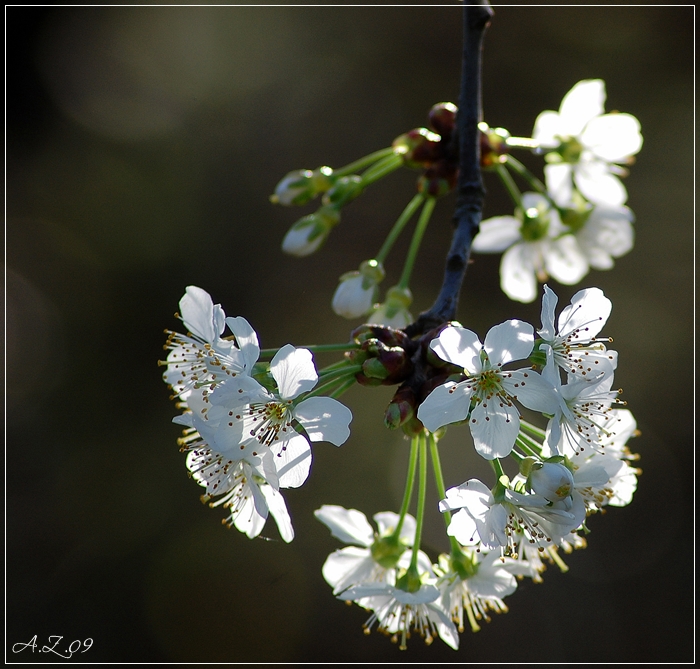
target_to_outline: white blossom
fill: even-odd
[[[572,285],[580,281],[589,271],[589,264],[584,253],[575,238],[562,223],[558,212],[543,195],[536,193],[523,193],[520,206],[516,210],[516,216],[498,216],[481,221],[480,230],[473,240],[472,250],[479,253],[503,253],[500,268],[500,281],[503,292],[514,300],[527,303],[536,299],[538,282],[545,282],[550,276],[565,285]]]
[[[479,479],[471,479],[459,486],[448,489],[445,498],[438,504],[441,512],[454,511],[448,530],[448,535],[453,536],[464,546],[482,546],[489,550],[500,550],[505,556],[516,556],[520,537],[525,534],[529,542],[544,549],[559,542],[566,534],[579,527],[585,518],[585,509],[582,504],[573,505],[562,502],[553,503],[538,494],[523,494],[507,488],[502,488],[500,497],[497,501],[491,491]]]
[[[338,446],[347,441],[352,414],[349,409],[335,399],[324,397],[310,397],[296,401],[300,396],[316,387],[318,379],[311,352],[307,349],[284,345],[270,362],[270,372],[278,388],[272,393],[251,377],[241,376],[227,379],[215,387],[207,399],[210,406],[201,411],[204,420],[217,421],[216,449],[221,452],[232,453],[238,451],[243,454],[253,448],[268,447],[274,454],[281,487],[298,487],[307,479],[311,463],[311,453],[309,442],[328,441]],[[303,431],[303,435],[296,429],[297,424]]]
[[[483,345],[475,333],[459,326],[445,328],[429,347],[442,359],[463,368],[467,378],[460,382],[448,382],[434,389],[419,406],[417,416],[428,430],[434,431],[448,424],[465,420],[469,415],[469,424],[476,450],[486,459],[506,457],[513,448],[520,426],[520,413],[514,403],[515,399],[533,410],[552,412],[556,405],[556,398],[550,385],[536,372],[529,368],[511,371],[502,370],[503,365],[513,361],[525,359],[530,355],[534,341],[533,328],[529,324],[512,319],[490,329]]]
[[[612,303],[599,288],[590,288],[579,291],[573,296],[569,305],[563,309],[555,325],[555,312],[558,296],[545,284],[541,313],[542,327],[536,332],[551,349],[554,363],[566,372],[575,375],[585,376],[592,373],[597,366],[606,362],[614,368],[617,358],[617,354],[607,349],[605,344],[610,342],[610,338],[598,338],[599,333],[605,325],[612,309]]]
[[[324,578],[336,595],[356,585],[378,583],[389,583],[394,585],[396,580],[396,568],[407,568],[410,562],[412,545],[415,537],[416,521],[411,515],[406,515],[395,545],[386,540],[393,535],[399,520],[398,514],[387,512],[376,513],[373,517],[379,529],[375,532],[363,513],[357,510],[334,505],[325,505],[314,512],[315,516],[329,528],[333,536],[350,545],[329,555],[322,568]],[[419,556],[419,566],[424,570],[430,570],[430,560],[422,551]]]
[[[416,631],[429,644],[437,637],[441,638],[447,645],[456,650],[459,645],[457,629],[439,601],[440,590],[432,583],[423,583],[417,591],[409,592],[387,583],[379,583],[355,586],[341,593],[338,597],[346,601],[361,601],[374,612],[363,626],[368,633],[376,623],[379,632],[390,636],[399,643],[399,649],[406,649],[408,637]]]
[[[188,286],[180,302],[180,317],[188,331],[187,335],[170,331],[164,348],[170,351],[166,360],[160,364],[168,366],[162,377],[181,400],[186,401],[195,386],[215,383],[226,376],[250,373],[259,351],[257,336],[250,324],[242,317],[228,318],[219,304],[214,305],[210,295],[202,289],[195,286]],[[234,338],[221,338],[227,325]]]
[[[438,562],[440,575],[436,584],[441,594],[442,606],[449,614],[458,627],[459,632],[464,631],[464,613],[466,612],[472,631],[477,632],[480,628],[477,621],[481,620],[490,621],[489,612],[502,613],[509,611],[502,599],[517,590],[517,583],[512,571],[517,564],[513,559],[501,557],[499,551],[469,553],[473,562],[470,566],[474,573],[464,578],[451,567],[449,555],[441,554],[438,558]]]
[[[580,451],[597,450],[600,444],[602,423],[606,421],[618,394],[618,390],[611,390],[617,356],[613,355],[612,361],[603,358],[592,361],[590,369],[586,368],[579,374],[567,374],[567,384],[562,384],[558,366],[553,361],[553,352],[549,345],[542,345],[548,360],[542,373],[543,377],[552,384],[558,404],[548,423],[544,446],[550,454],[572,455]],[[616,352],[607,352],[612,355]]]
[[[546,157],[550,163],[544,168],[551,194],[558,205],[565,206],[571,199],[574,185],[590,202],[616,207],[625,203],[628,193],[617,175],[625,172],[618,165],[629,163],[634,155],[641,149],[642,141],[639,122],[634,116],[624,113],[604,113],[605,85],[601,79],[580,81],[564,96],[559,111],[544,111],[537,117],[532,137],[544,149],[553,150]]]

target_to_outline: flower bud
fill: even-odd
[[[440,135],[432,132],[426,128],[416,128],[396,138],[392,144],[395,152],[399,155],[403,156],[404,164],[408,167],[415,168],[428,167],[436,160],[442,157],[444,148],[442,144]]]
[[[414,417],[416,401],[414,391],[407,385],[401,385],[394,395],[385,412],[384,421],[386,426],[390,429],[395,429],[405,424]]]
[[[452,102],[443,102],[434,105],[429,112],[428,117],[428,122],[430,127],[443,138],[449,138],[454,130],[455,122],[458,109]]]
[[[481,167],[485,169],[491,168],[506,161],[506,155],[509,151],[507,140],[510,136],[509,132],[503,128],[490,128],[487,123],[482,122],[478,124],[480,132],[480,155]]]
[[[332,187],[323,195],[323,204],[333,204],[337,209],[342,208],[346,204],[360,195],[363,190],[362,178],[357,175],[349,175],[338,179]]]
[[[411,437],[419,435],[424,434],[426,429],[421,421],[414,415],[401,425],[401,429],[407,436]]]
[[[551,502],[556,502],[564,499],[570,496],[574,488],[574,482],[573,475],[569,469],[562,463],[546,462],[533,465],[528,480],[528,484],[533,491]]]
[[[376,295],[378,285],[384,277],[383,265],[375,260],[368,260],[361,264],[359,270],[347,273],[340,277],[340,282],[334,294],[332,301],[332,307],[335,313],[349,319],[360,317],[371,311]]]
[[[290,172],[277,184],[274,194],[270,196],[270,201],[275,204],[280,204],[284,206],[302,205],[310,201],[320,193],[327,191],[333,184],[331,167],[321,167],[314,170],[298,170]]]
[[[427,196],[440,197],[445,195],[453,190],[457,183],[458,169],[458,165],[452,161],[441,159],[432,164],[417,180],[417,191]]]
[[[368,323],[373,324],[385,325],[392,328],[399,329],[406,327],[414,319],[408,310],[408,307],[412,301],[412,294],[408,288],[402,288],[395,286],[388,290],[385,302],[381,304],[375,305],[375,309],[368,320]]]
[[[388,346],[399,346],[407,351],[413,351],[415,344],[403,331],[377,324],[368,324],[366,323],[353,330],[351,337],[356,343],[361,344],[370,339],[375,339]]]
[[[380,379],[384,385],[392,385],[404,381],[413,368],[410,356],[402,346],[388,346],[375,338],[368,338],[363,341],[360,350],[367,354],[367,358],[363,363],[363,375],[369,378]]]
[[[293,224],[285,236],[282,243],[282,250],[286,253],[300,257],[308,255],[316,251],[323,243],[332,229],[340,220],[340,213],[331,206],[323,206],[315,212],[300,219]]]

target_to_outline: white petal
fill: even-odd
[[[482,544],[486,547],[491,549],[495,549],[501,546],[506,546],[507,542],[506,534],[505,530],[508,519],[508,513],[502,504],[493,504],[482,518],[475,518],[479,531]]]
[[[243,498],[240,504],[236,509],[237,512],[233,518],[234,526],[240,531],[244,533],[250,538],[254,538],[258,536],[262,530],[265,524],[269,510],[265,498],[256,484],[248,485],[249,494]]]
[[[481,371],[480,353],[482,346],[481,342],[475,333],[464,328],[455,326],[445,328],[438,337],[430,342],[430,347],[442,360],[455,364],[473,374]]]
[[[295,488],[301,486],[308,477],[312,459],[311,450],[305,436],[295,434],[273,443],[270,449],[274,455],[274,462],[279,475],[279,488]]]
[[[511,372],[506,372],[507,378],[503,379],[502,384],[508,393],[529,409],[549,414],[554,413],[559,405],[553,386],[539,374],[532,370],[516,370]]]
[[[327,583],[333,587],[333,594],[337,594],[345,590],[350,586],[370,580],[374,574],[377,565],[373,560],[368,549],[351,546],[337,550],[328,556],[322,568],[322,574]]]
[[[240,374],[234,377],[230,377],[216,387],[209,397],[209,402],[213,405],[220,405],[230,409],[253,403],[265,403],[275,398],[262,385],[253,378],[244,374]]]
[[[555,311],[558,300],[558,296],[545,284],[544,287],[544,294],[542,300],[541,319],[542,323],[542,327],[538,330],[538,334],[545,340],[552,341],[556,335],[555,324]]]
[[[488,332],[484,342],[484,349],[488,356],[491,367],[500,364],[505,364],[514,360],[526,359],[532,351],[534,340],[534,328],[529,324],[517,319],[513,319],[492,327]]]
[[[381,512],[374,514],[373,518],[377,524],[379,536],[386,536],[393,533],[398,523],[399,515],[393,512]],[[416,525],[416,521],[414,517],[406,513],[400,534],[400,539],[408,545],[412,545],[415,537]]]
[[[472,517],[465,509],[461,509],[453,514],[449,525],[447,529],[447,534],[454,537],[462,546],[472,546],[480,542],[480,538],[476,522]]]
[[[214,305],[209,294],[201,288],[194,286],[188,286],[185,293],[179,303],[181,317],[188,330],[206,342],[215,342],[223,330],[225,315],[220,305]]]
[[[294,531],[284,498],[281,493],[275,490],[269,485],[263,485],[260,490],[264,496],[270,511],[277,525],[281,538],[287,543],[291,542],[294,537]]]
[[[436,387],[418,407],[417,417],[429,431],[433,432],[448,424],[464,420],[469,412],[470,402],[472,391],[470,386],[466,381],[458,384],[451,382]]]
[[[548,110],[539,114],[535,122],[533,132],[533,139],[537,140],[543,148],[555,148],[560,144],[561,130],[561,121],[559,112]]]
[[[310,351],[302,348],[298,349],[288,344],[281,348],[273,358],[270,365],[270,371],[278,385],[279,393],[283,399],[293,399],[303,392],[311,390],[317,384],[318,376],[313,361],[313,357]]]
[[[446,498],[438,503],[440,512],[455,510],[461,508],[468,508],[471,515],[478,517],[485,514],[493,500],[490,489],[483,482],[478,479],[471,479],[466,482],[458,486],[450,488],[446,492]]]
[[[457,628],[448,615],[436,603],[429,606],[428,610],[431,621],[436,625],[440,639],[447,645],[454,650],[458,650],[459,646],[459,636]]]
[[[299,403],[294,410],[294,416],[303,426],[311,442],[322,441],[328,441],[338,446],[344,443],[350,435],[349,424],[352,419],[352,413],[346,406],[334,399],[326,397],[311,397]]]
[[[572,165],[567,163],[560,163],[558,164],[548,164],[544,166],[544,170],[547,189],[549,194],[558,206],[565,207],[571,204],[573,193],[573,183],[572,179],[573,173]]]
[[[476,451],[483,457],[489,460],[506,457],[512,450],[520,428],[519,411],[513,406],[509,406],[497,397],[493,397],[480,403],[472,410],[469,423]]]
[[[633,213],[626,207],[611,208],[603,206],[597,206],[583,228],[576,233],[576,237],[582,249],[586,253],[591,266],[597,269],[608,269],[613,266],[612,258],[620,257],[630,251],[634,244]]]
[[[564,96],[560,108],[560,131],[562,135],[578,136],[592,119],[604,113],[605,91],[604,82],[598,78],[594,80],[584,80],[579,82]]]
[[[581,142],[595,153],[595,155],[607,161],[616,163],[623,162],[629,157],[635,154],[641,149],[642,141],[639,122],[633,115],[622,113],[615,113],[600,116],[591,120],[587,125],[581,136]]]
[[[225,321],[229,328],[236,338],[236,342],[241,351],[244,361],[246,370],[250,373],[253,366],[257,361],[259,356],[260,350],[257,334],[247,320],[242,317],[228,317]]]
[[[547,272],[560,283],[567,285],[572,285],[579,282],[589,271],[589,265],[574,236],[569,234],[550,242],[545,257],[545,264]]]
[[[572,336],[572,341],[587,340],[597,335],[605,325],[612,309],[612,304],[600,288],[590,288],[579,291],[572,297],[571,302],[561,313],[558,320],[559,335],[563,337]]]
[[[349,509],[336,505],[324,505],[314,512],[315,517],[329,528],[332,536],[347,544],[357,544],[368,548],[373,543],[374,535],[372,527],[363,513],[355,509]]]
[[[610,173],[607,164],[601,161],[581,162],[575,166],[574,179],[576,185],[583,195],[591,202],[615,207],[623,205],[627,199],[627,191],[620,179]]]
[[[520,229],[521,223],[518,219],[512,216],[497,216],[482,221],[479,228],[479,232],[474,238],[472,242],[472,250],[476,252],[485,253],[500,253],[521,239]]]
[[[508,249],[502,256],[500,267],[500,282],[503,292],[512,299],[525,303],[533,302],[537,296],[537,284],[533,259],[534,251],[531,244],[525,243],[519,243]]]
[[[562,453],[562,448],[561,443],[562,437],[561,420],[561,416],[558,412],[548,423],[545,434],[544,447],[549,450],[549,455],[556,455]]]

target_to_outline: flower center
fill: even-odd
[[[504,393],[501,383],[501,378],[500,373],[495,370],[485,370],[474,378],[474,393],[480,400],[489,399],[494,395],[498,395]]]
[[[250,431],[251,436],[255,437],[260,443],[269,446],[279,439],[279,432],[286,432],[293,429],[291,421],[293,417],[292,412],[292,400],[285,402],[268,402],[264,404],[260,403],[250,405],[248,414],[253,425]]]

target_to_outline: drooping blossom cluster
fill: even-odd
[[[450,516],[447,533],[453,542],[451,554],[441,554],[433,565],[421,551],[417,562],[418,588],[405,590],[395,585],[406,572],[411,536],[402,531],[400,540],[387,521],[388,514],[378,514],[381,529],[375,534],[360,511],[324,506],[316,514],[338,539],[361,547],[341,549],[330,555],[322,572],[337,596],[372,611],[365,628],[374,626],[404,645],[412,629],[429,641],[436,637],[455,648],[455,625],[463,632],[465,615],[473,631],[492,614],[508,611],[503,599],[516,591],[518,580],[527,577],[539,582],[548,562],[567,570],[560,554],[586,545],[586,518],[607,506],[624,506],[632,500],[639,472],[625,443],[636,433],[636,423],[630,411],[617,405],[618,391],[611,390],[618,353],[608,348],[609,339],[599,336],[611,311],[611,301],[597,288],[580,290],[556,318],[557,295],[545,284],[540,330],[520,321],[508,321],[489,330],[482,344],[476,334],[454,323],[429,343],[432,350],[445,361],[463,368],[463,376],[436,387],[418,408],[418,417],[437,443],[435,433],[453,425],[468,424],[476,451],[492,463],[509,456],[519,462],[519,473],[511,479],[502,472],[493,488],[474,478],[447,490],[438,510]],[[521,419],[519,405],[543,414],[547,429],[540,429]],[[401,550],[381,550],[388,544]]]
[[[187,455],[187,468],[196,482],[207,490],[201,499],[213,506],[223,505],[230,513],[226,523],[251,537],[259,536],[271,512],[284,541],[291,542],[294,532],[281,489],[300,487],[308,477],[312,456],[309,442],[328,441],[338,446],[347,441],[352,414],[343,404],[329,397],[308,396],[318,381],[311,351],[287,345],[280,348],[268,364],[258,365],[260,350],[256,333],[243,317],[227,318],[220,305],[214,305],[210,295],[201,288],[189,286],[180,302],[181,319],[188,330],[187,335],[170,332],[166,346],[169,353],[165,362],[164,381],[170,385],[184,412],[173,420],[186,428],[180,443]],[[222,338],[226,328],[231,334]]]

